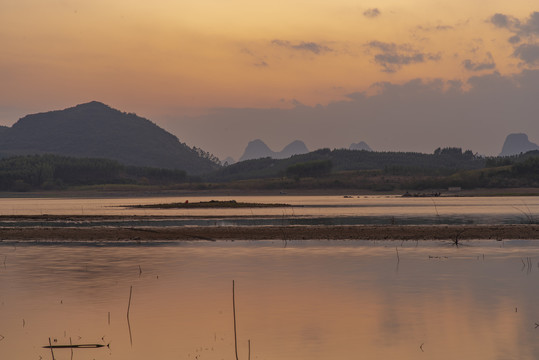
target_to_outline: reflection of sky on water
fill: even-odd
[[[9,221],[1,222],[2,226],[123,226],[187,226],[314,225],[394,224],[506,224],[535,223],[539,222],[539,197],[484,197],[410,198],[379,196],[346,198],[335,196],[236,196],[234,197],[210,197],[101,199],[0,199],[0,215],[130,215],[147,216],[136,220],[119,222],[94,220],[89,222],[80,220],[51,222],[30,220],[22,223]],[[217,209],[134,209],[123,207],[123,205],[168,203],[190,201],[207,201],[212,200],[226,200],[235,199],[242,202],[267,203],[286,203],[294,206],[278,208]]]
[[[77,351],[74,359],[133,359],[164,358],[234,359],[232,322],[231,281],[236,280],[236,301],[240,358],[247,359],[247,340],[251,340],[253,358],[266,359],[388,358],[415,359],[421,356],[438,359],[490,359],[505,358],[536,359],[539,353],[534,324],[539,318],[536,300],[539,294],[539,242],[471,241],[456,249],[450,242],[352,241],[256,242],[237,241],[210,243],[175,243],[162,246],[22,245],[0,245],[0,263],[6,258],[6,267],[0,267],[0,334],[6,338],[0,342],[0,358],[50,358],[50,353],[41,348],[52,337],[63,343],[70,342],[111,343],[111,349]],[[126,314],[130,285],[134,287],[130,318],[134,347],[129,344]],[[56,359],[69,359],[70,353],[57,351]]]

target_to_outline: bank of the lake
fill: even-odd
[[[47,199],[56,198],[60,199],[65,198],[130,198],[135,197],[139,198],[150,197],[190,197],[233,196],[237,197],[246,196],[342,196],[348,195],[363,196],[401,196],[407,191],[399,190],[387,191],[383,192],[363,189],[351,188],[303,189],[299,188],[278,190],[274,189],[228,188],[201,189],[160,187],[154,186],[96,185],[75,187],[61,190],[15,192],[0,192],[0,199],[19,198],[42,198]],[[464,189],[456,191],[449,191],[445,189],[427,189],[420,191],[409,191],[413,193],[427,194],[440,193],[441,197],[465,197],[520,196],[539,196],[539,187],[520,187],[518,188],[486,188]]]
[[[457,241],[471,239],[493,239],[497,240],[516,239],[539,239],[539,224],[516,224],[514,225],[367,225],[345,226],[226,226],[204,227],[70,227],[54,227],[0,228],[0,241],[68,242],[89,241],[101,242],[120,241],[143,241],[147,242],[170,241],[187,241],[200,240],[207,241],[230,240],[310,240],[318,239],[327,240],[444,240]]]

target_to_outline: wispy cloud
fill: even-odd
[[[377,8],[372,8],[363,12],[363,15],[368,18],[375,18],[381,15],[381,13],[379,9]]]
[[[298,43],[293,43],[286,40],[282,40],[276,39],[271,41],[272,44],[277,46],[286,48],[291,50],[304,51],[312,53],[318,55],[322,53],[329,52],[333,51],[333,49],[319,43],[313,42],[308,42],[302,41]]]
[[[470,59],[465,59],[462,63],[462,64],[466,70],[476,72],[486,70],[491,70],[496,68],[496,64],[491,54],[492,53],[487,53],[487,59],[481,62],[475,62]]]
[[[422,26],[420,25],[416,27],[417,30],[425,32],[433,32],[446,31],[455,29],[455,27],[450,25],[446,25],[426,26]]]
[[[269,67],[269,65],[266,61],[266,57],[265,56],[261,56],[252,51],[251,49],[247,48],[243,48],[242,50],[241,48],[241,53],[245,54],[253,58],[254,63],[252,65],[256,67],[261,68]]]
[[[424,53],[419,51],[408,44],[402,44],[388,43],[377,41],[372,41],[366,44],[368,48],[377,52],[374,57],[374,61],[378,64],[382,66],[384,72],[393,73],[401,69],[402,66],[429,61],[436,61],[440,59],[440,55],[436,54]]]

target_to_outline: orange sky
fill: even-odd
[[[140,0],[88,1],[0,0],[0,80],[0,124],[9,125],[28,113],[63,108],[91,100],[98,100],[125,111],[135,112],[153,120],[203,113],[215,107],[291,107],[296,101],[311,106],[344,99],[346,94],[368,90],[372,84],[382,81],[400,84],[415,78],[466,81],[469,77],[496,71],[503,75],[522,72],[522,60],[513,55],[515,46],[506,40],[518,30],[494,26],[490,18],[497,13],[506,14],[525,23],[536,8],[536,1],[485,1],[380,0],[376,1],[326,0],[257,1],[237,0],[226,1],[208,0]],[[537,31],[528,38],[522,41],[536,41]]]
[[[469,75],[460,65],[466,58],[479,63],[488,60],[489,52],[494,58],[499,72],[515,72],[518,60],[510,57],[511,50],[505,39],[506,35],[486,21],[495,12],[509,12],[516,17],[526,17],[531,11],[531,1],[490,1],[488,8],[480,1],[435,2],[431,1],[269,1],[263,2],[237,1],[56,1],[28,0],[3,4],[0,15],[2,52],[0,60],[3,83],[1,94],[3,105],[27,107],[36,102],[36,107],[96,99],[153,114],[160,108],[183,109],[213,107],[276,106],[283,99],[295,99],[306,104],[327,103],[345,94],[361,90],[378,81],[400,82],[416,77],[464,78]],[[409,65],[388,73],[372,59],[378,51],[366,45],[374,41],[409,47],[409,54],[421,53],[433,59]],[[377,17],[363,15],[370,10]]]

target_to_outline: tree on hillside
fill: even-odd
[[[287,167],[286,172],[287,177],[290,177],[298,179],[304,177],[318,177],[326,175],[330,173],[332,168],[332,162],[329,160],[317,160],[319,161],[314,161],[299,163]]]

